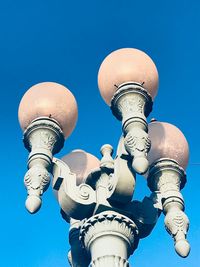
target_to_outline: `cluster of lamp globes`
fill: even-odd
[[[123,84],[127,84],[132,83],[140,86],[150,97],[153,102],[157,94],[158,88],[158,74],[156,66],[150,57],[142,51],[131,48],[124,48],[115,51],[108,55],[101,64],[98,75],[98,86],[102,97],[108,106],[112,106],[113,97]],[[27,128],[35,119],[42,117],[50,118],[56,121],[62,130],[65,139],[69,137],[75,127],[77,120],[77,105],[74,95],[64,86],[54,82],[42,82],[31,87],[24,95],[20,103],[18,114],[20,125],[24,132]],[[133,159],[133,166],[137,173],[144,174],[153,163],[162,158],[169,158],[177,162],[179,166],[185,170],[188,164],[189,150],[187,141],[183,134],[178,128],[171,124],[154,120],[148,124],[148,135],[151,141],[151,146],[147,156],[146,161],[140,157]],[[72,172],[76,173],[77,181],[77,185],[84,181],[91,170],[99,167],[100,161],[94,156],[82,150],[75,150],[61,159],[68,164]],[[26,204],[27,209],[32,213],[36,211],[40,205],[40,203],[33,205],[33,199],[28,198]],[[87,157],[86,163],[81,162],[84,157]]]
[[[118,86],[124,83],[133,82],[143,85],[143,88],[149,93],[153,100],[155,99],[158,89],[158,74],[156,66],[150,57],[142,51],[131,48],[124,48],[115,51],[108,55],[101,64],[98,75],[98,85],[102,97],[109,107],[111,104],[111,100],[116,91]],[[78,114],[77,103],[71,91],[64,86],[54,82],[42,82],[31,87],[24,95],[20,103],[18,113],[19,122],[22,130],[24,131],[35,118],[42,117],[49,117],[56,120],[59,124],[64,134],[66,140],[74,129],[77,121]],[[154,121],[148,124],[148,131],[151,142],[151,148],[148,155],[149,165],[159,158],[171,158],[178,162],[181,167],[186,168],[188,163],[189,151],[187,140],[179,129],[173,125],[165,122]]]

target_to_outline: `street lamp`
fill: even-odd
[[[106,57],[100,67],[98,77],[98,83],[101,95],[110,108],[114,116],[122,122],[122,135],[119,141],[115,158],[112,157],[113,147],[107,144],[101,147],[102,160],[82,150],[74,150],[60,160],[53,156],[62,149],[64,141],[71,133],[75,126],[77,118],[77,106],[75,98],[69,90],[60,84],[48,82],[35,85],[26,92],[21,101],[19,108],[19,121],[24,134],[24,145],[29,150],[28,169],[24,179],[28,194],[26,202],[26,209],[31,213],[37,212],[40,208],[42,195],[50,183],[50,175],[53,175],[52,184],[53,190],[60,206],[63,219],[70,224],[69,239],[71,249],[68,255],[69,261],[72,266],[123,266],[129,266],[128,259],[137,247],[140,240],[151,233],[161,213],[165,213],[165,227],[174,240],[176,252],[182,257],[187,257],[191,248],[186,238],[189,222],[184,212],[184,201],[180,191],[186,183],[186,177],[185,170],[187,166],[189,151],[187,141],[179,129],[172,125],[154,120],[147,124],[147,118],[151,111],[158,86],[158,73],[155,65],[149,56],[137,49],[126,48],[117,50]],[[133,200],[136,178],[136,173],[144,175],[147,180],[147,184],[152,193],[149,197],[145,197],[142,202]]]

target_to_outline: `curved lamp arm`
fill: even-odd
[[[88,217],[92,215],[96,204],[96,194],[94,190],[87,184],[83,183],[78,186],[76,184],[76,175],[70,172],[69,167],[62,161],[56,158],[53,158],[53,168],[52,172],[53,176],[53,185],[52,183],[53,188],[56,192],[58,201],[62,209],[68,216],[76,219],[81,220]]]

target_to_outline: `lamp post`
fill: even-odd
[[[161,213],[165,213],[165,227],[174,240],[176,252],[182,257],[187,257],[191,248],[186,238],[189,222],[184,210],[184,201],[180,191],[186,183],[186,177],[185,170],[187,166],[189,151],[187,142],[180,130],[171,124],[155,121],[147,123],[147,118],[151,111],[158,86],[158,73],[156,67],[150,57],[143,52],[136,49],[127,48],[117,50],[106,57],[100,67],[98,77],[98,83],[101,95],[110,108],[114,116],[122,122],[122,135],[119,141],[115,158],[113,158],[113,148],[107,144],[101,147],[102,160],[82,150],[75,150],[59,160],[53,156],[62,149],[65,140],[71,133],[75,127],[77,116],[77,106],[75,98],[68,89],[58,83],[40,83],[30,88],[22,98],[19,108],[19,119],[21,127],[24,132],[24,145],[29,150],[28,169],[24,179],[27,190],[26,208],[31,213],[37,212],[41,205],[41,196],[48,186],[52,175],[52,186],[61,209],[62,218],[70,224],[69,239],[71,249],[68,255],[69,261],[72,266],[122,266],[129,266],[128,259],[137,247],[140,240],[148,236],[153,229]],[[133,199],[137,173],[145,176],[148,186],[152,192],[150,196],[144,198],[141,202]]]

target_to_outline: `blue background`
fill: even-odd
[[[0,244],[1,266],[8,267],[44,267],[67,266],[68,236],[68,226],[60,217],[58,205],[50,188],[44,195],[42,208],[38,214],[30,215],[25,209],[24,204],[26,193],[23,183],[23,178],[26,168],[27,151],[23,147],[21,130],[18,124],[17,113],[19,101],[27,89],[38,82],[47,81],[55,81],[68,87],[76,97],[79,108],[79,118],[76,129],[67,141],[59,157],[68,153],[73,149],[80,148],[92,153],[100,158],[99,148],[105,143],[110,143],[116,148],[121,131],[121,124],[112,116],[110,111],[101,98],[97,86],[97,74],[100,64],[106,55],[116,49],[124,47],[133,47],[143,50],[151,56],[157,65],[160,77],[160,88],[154,104],[154,110],[150,116],[176,125],[183,131],[190,145],[190,162],[187,170],[188,182],[183,192],[186,203],[186,211],[190,219],[191,224],[188,237],[192,248],[190,256],[186,259],[179,258],[174,251],[172,238],[165,232],[162,215],[152,234],[140,243],[130,262],[135,267],[168,267],[196,267],[200,266],[200,238],[199,193],[200,181],[199,172],[200,168],[199,149],[199,112],[200,42],[200,5],[199,1],[170,0],[166,1],[102,0],[91,1],[43,0],[7,0],[0,3],[0,81],[1,103],[0,107],[1,121],[1,190],[0,197],[1,209],[0,232]],[[145,179],[139,177],[136,192],[136,198],[140,199],[149,194]]]

